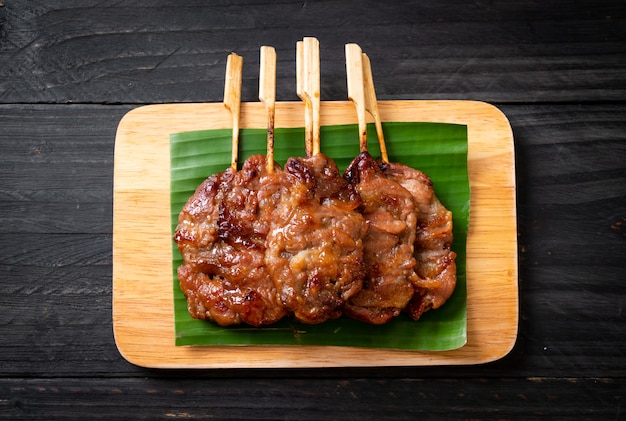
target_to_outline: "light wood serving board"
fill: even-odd
[[[117,347],[124,358],[136,365],[157,368],[297,368],[305,367],[458,365],[486,363],[503,357],[511,350],[517,337],[518,321],[518,280],[514,150],[512,132],[508,121],[501,111],[487,103],[471,101],[378,101],[382,121],[454,123],[468,125],[468,167],[471,191],[471,209],[467,246],[467,345],[452,351],[425,351],[319,346],[175,346],[172,282],[172,244],[169,195],[170,178],[169,137],[172,133],[210,129],[230,128],[232,119],[222,103],[148,105],[132,110],[120,122],[116,136],[114,180],[113,273],[113,326]],[[321,102],[320,125],[355,124],[357,119],[354,106],[348,101]],[[278,102],[276,106],[276,127],[302,127],[304,123],[302,102]],[[243,103],[241,107],[241,128],[266,128],[266,113],[262,103]]]

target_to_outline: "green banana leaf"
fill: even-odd
[[[453,212],[454,240],[452,248],[457,254],[457,285],[453,296],[440,309],[428,311],[417,322],[403,315],[382,326],[374,326],[345,317],[316,325],[306,325],[290,319],[284,319],[270,326],[256,328],[245,325],[225,327],[191,318],[187,310],[186,300],[179,287],[176,271],[182,260],[174,242],[172,269],[175,319],[175,345],[325,345],[441,351],[459,348],[466,343],[466,241],[469,217],[470,192],[467,168],[467,127],[463,125],[436,123],[407,123],[392,122],[382,124],[390,161],[399,162],[421,170],[431,177],[437,195],[445,206]],[[211,174],[223,171],[229,166],[231,157],[231,129],[178,133],[170,135],[171,183],[171,228],[174,233],[179,212],[200,183]],[[322,152],[333,158],[342,171],[359,152],[357,125],[337,125],[321,127]],[[304,156],[304,129],[276,128],[275,133],[275,160],[281,165],[291,156]],[[240,134],[239,162],[252,155],[266,153],[267,129],[241,129]],[[369,152],[375,157],[380,154],[374,125],[368,126]]]

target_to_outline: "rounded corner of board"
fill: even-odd
[[[481,105],[485,107],[485,109],[489,112],[494,116],[494,120],[501,120],[511,131],[511,125],[509,120],[506,114],[498,107],[497,106],[487,102],[480,102]],[[512,136],[512,130],[511,132],[511,138]]]
[[[483,360],[478,363],[483,364],[493,363],[501,360],[505,358],[511,354],[515,348],[518,342],[518,326],[519,322],[517,318],[512,325],[511,329],[506,338],[503,339],[500,345],[495,352],[491,354]]]
[[[119,338],[117,333],[114,328],[114,338],[116,347],[118,352],[122,357],[126,361],[131,364],[138,367],[149,368],[153,367],[146,361],[134,354],[128,350],[128,344],[124,342]]]

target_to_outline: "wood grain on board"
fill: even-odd
[[[470,101],[380,101],[379,110],[383,121],[420,121],[465,124],[468,128],[468,167],[471,190],[471,216],[467,247],[467,345],[454,351],[435,352],[339,347],[243,346],[178,347],[174,345],[174,325],[171,268],[171,244],[169,194],[169,134],[178,132],[230,127],[230,115],[222,104],[169,104],[140,107],[128,113],[119,124],[116,140],[114,178],[113,275],[113,324],[117,346],[124,357],[135,365],[166,368],[380,366],[476,364],[495,360],[507,354],[515,344],[518,320],[517,243],[514,154],[512,132],[507,119],[501,111],[486,103]],[[354,107],[349,101],[322,102],[320,125],[346,124],[355,122]],[[278,102],[276,106],[276,127],[301,127],[303,123],[301,102]],[[241,110],[241,128],[265,127],[265,113],[262,103],[243,103]]]

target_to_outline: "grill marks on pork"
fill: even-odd
[[[456,254],[450,249],[453,238],[453,232],[452,213],[444,207],[435,194],[431,180],[427,175],[420,171],[398,163],[381,164],[384,174],[391,179],[396,181],[412,194],[417,210],[417,227],[414,251],[414,255],[417,263],[416,271],[419,278],[415,284],[416,291],[405,311],[416,321],[426,310],[439,308],[451,297],[456,285]]]
[[[277,167],[272,174],[267,172],[265,157],[258,154],[245,161],[241,170],[235,173],[230,169],[210,177],[200,185],[181,211],[174,239],[178,244],[184,263],[177,270],[181,289],[187,298],[189,313],[195,318],[214,321],[222,326],[239,324],[244,322],[254,326],[259,326],[276,322],[289,313],[278,298],[274,284],[265,265],[265,241],[274,209],[279,198],[282,177]]]
[[[293,312],[296,319],[306,323],[318,323],[339,317],[344,303],[361,289],[363,276],[363,255],[362,238],[366,229],[362,215],[356,210],[360,203],[359,197],[351,186],[340,175],[335,163],[322,153],[306,158],[291,158],[285,163],[282,198],[272,218],[273,222],[267,238],[266,264],[273,278],[283,305]]]
[[[238,315],[230,310],[224,300],[224,293],[223,282],[219,274],[222,265],[221,261],[223,256],[228,252],[219,240],[217,225],[219,206],[225,187],[229,186],[232,181],[233,171],[227,170],[221,173],[213,175],[205,180],[187,202],[178,217],[178,224],[174,237],[183,260],[184,264],[178,267],[177,271],[181,289],[186,296],[190,314],[195,318],[212,320],[222,325],[238,323],[240,319]]]
[[[345,176],[350,183],[355,186],[362,200],[361,211],[368,225],[368,230],[363,240],[365,276],[362,290],[348,301],[343,311],[349,317],[374,324],[383,324],[400,314],[414,295],[414,284],[417,279],[415,268],[416,261],[413,255],[413,245],[415,240],[417,219],[415,205],[411,194],[398,183],[385,176],[379,165],[367,152],[363,152],[352,162],[346,171]]]
[[[183,258],[183,264],[177,269],[181,289],[187,298],[189,313],[195,318],[213,321],[223,326],[245,323],[255,326],[271,324],[291,314],[304,323],[318,323],[345,315],[372,324],[386,323],[404,309],[415,321],[426,311],[440,307],[452,294],[456,285],[456,255],[450,248],[452,241],[452,215],[437,198],[428,175],[404,165],[377,162],[365,152],[356,157],[342,178],[334,162],[321,153],[309,158],[289,158],[283,171],[276,165],[273,173],[268,172],[265,157],[257,155],[245,161],[240,171],[228,170],[211,176],[200,185],[181,211],[174,239]]]

